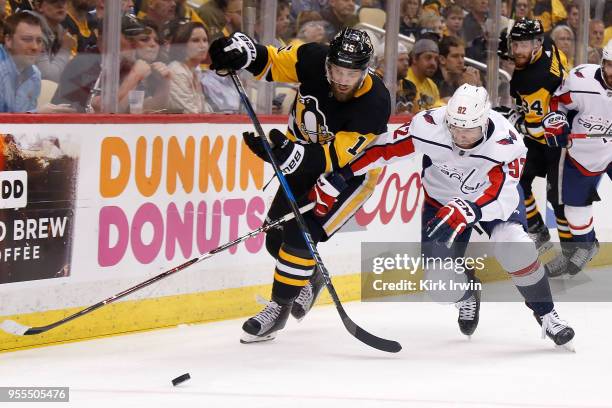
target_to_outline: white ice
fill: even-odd
[[[243,319],[175,328],[0,354],[0,386],[70,386],[70,403],[52,406],[95,407],[328,407],[338,408],[385,407],[543,407],[566,408],[612,407],[612,355],[610,351],[612,303],[557,303],[557,310],[576,330],[575,353],[555,348],[550,340],[541,340],[539,327],[527,308],[521,303],[483,303],[479,327],[470,340],[460,334],[456,322],[457,312],[454,307],[428,303],[366,303],[352,302],[345,305],[350,316],[364,328],[377,335],[402,342],[403,350],[397,354],[387,354],[364,346],[345,331],[333,306],[316,307],[302,323],[291,321],[273,342],[245,345],[238,342]],[[171,379],[188,372],[192,378],[178,387],[171,386]],[[19,403],[15,407],[25,407],[31,404]]]

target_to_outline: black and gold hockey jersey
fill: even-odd
[[[257,45],[257,57],[247,69],[259,79],[282,82],[299,83],[299,88],[289,116],[289,124],[286,137],[305,145],[305,159],[309,165],[309,171],[321,173],[325,173],[346,165],[381,134],[387,131],[387,124],[390,114],[390,99],[389,94],[381,79],[376,75],[368,73],[353,98],[345,102],[339,102],[333,96],[330,85],[326,77],[325,62],[329,47],[315,42],[301,45],[278,48],[270,46]]]
[[[97,33],[96,35],[97,22],[94,16],[90,13],[87,14],[86,21],[80,21],[74,16],[68,13],[65,20],[62,23],[63,27],[71,34],[77,38],[77,42],[71,51],[72,56],[82,52],[93,52],[97,46]]]
[[[549,103],[553,94],[567,74],[567,60],[564,54],[554,46],[550,40],[545,39],[542,47],[531,63],[523,69],[515,69],[510,84],[510,91],[518,108],[525,113],[525,124],[530,137],[541,143],[545,144],[543,128],[541,122],[543,118],[549,111]]]

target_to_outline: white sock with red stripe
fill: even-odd
[[[592,206],[577,207],[565,205],[565,213],[574,242],[595,242],[595,234],[592,213]]]

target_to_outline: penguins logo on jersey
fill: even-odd
[[[299,131],[313,143],[325,143],[333,139],[335,135],[329,131],[324,114],[320,111],[318,100],[314,97],[309,95],[303,96],[298,93],[295,118]]]

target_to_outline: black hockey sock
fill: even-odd
[[[534,228],[539,225],[543,225],[544,223],[543,219],[539,212],[535,198],[531,193],[524,201],[526,209],[526,213],[528,228],[530,231]]]
[[[290,247],[284,243],[279,250],[276,265],[272,290],[272,299],[280,299],[282,303],[289,303],[298,296],[300,291],[308,282],[310,277],[314,271],[315,266],[315,262],[307,250]]]
[[[542,316],[550,312],[554,306],[548,279],[542,266],[538,260],[537,260],[524,269],[510,273],[512,279],[518,290],[525,300],[525,303],[536,313],[540,316]]]

